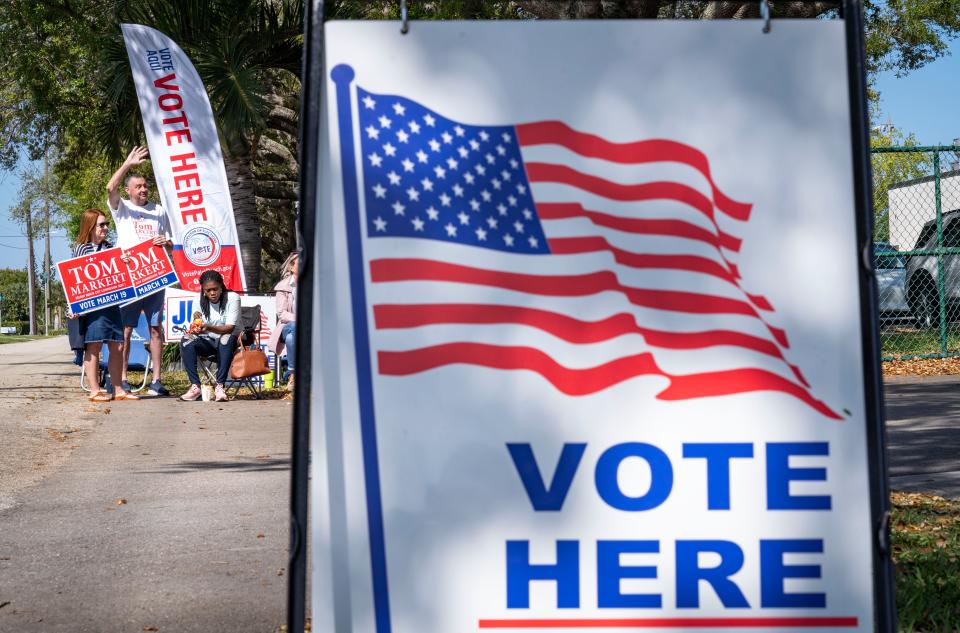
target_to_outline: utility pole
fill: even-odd
[[[28,245],[28,260],[27,264],[28,274],[29,326],[29,335],[36,335],[36,317],[35,274],[33,240],[34,237],[32,219],[32,204],[26,204],[26,226]]]
[[[50,200],[49,169],[48,159],[49,155],[49,145],[45,147],[44,162],[44,187],[43,191],[44,201],[44,229],[45,235],[44,268],[43,278],[44,286],[44,334],[49,336],[49,327],[51,318],[50,307],[50,279],[51,275],[50,246],[50,217],[49,204]]]

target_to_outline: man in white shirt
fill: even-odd
[[[124,162],[112,176],[107,186],[109,207],[114,219],[117,235],[117,247],[129,249],[149,239],[156,245],[168,248],[172,247],[170,224],[165,211],[161,205],[148,201],[148,189],[145,176],[129,171],[147,160],[148,149],[135,146]],[[169,396],[169,392],[161,383],[161,359],[163,340],[163,327],[162,322],[164,293],[158,292],[121,307],[124,330],[124,359],[122,375],[122,385],[128,390],[127,370],[132,332],[138,322],[141,311],[146,315],[150,331],[150,349],[152,364],[153,380],[147,392],[151,395]],[[122,181],[128,199],[122,199],[119,189]]]

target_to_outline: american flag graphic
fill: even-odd
[[[664,384],[656,398],[671,401],[767,391],[794,398],[833,420],[841,417],[813,394],[800,369],[789,361],[789,340],[768,300],[743,288],[737,260],[752,206],[726,196],[714,181],[707,155],[689,145],[665,139],[617,143],[552,120],[504,126],[467,125],[447,118],[408,98],[373,93],[357,88],[362,177],[374,323],[377,333],[376,368],[381,375],[406,376],[454,364],[535,372],[560,392],[574,397],[593,394],[633,379],[652,379]]]

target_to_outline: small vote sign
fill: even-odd
[[[148,240],[126,251],[128,261],[124,261],[124,251],[118,247],[108,249],[59,262],[57,266],[70,310],[77,315],[116,305],[121,305],[161,290],[179,282],[169,257],[164,249],[154,245]]]

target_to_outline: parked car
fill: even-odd
[[[906,262],[906,285],[907,299],[913,316],[918,326],[928,328],[938,325],[940,304],[938,287],[940,271],[937,256],[932,254],[911,255]],[[944,296],[948,321],[953,319],[960,304],[960,255],[952,254],[943,256],[944,266]],[[942,215],[943,236],[942,245],[946,248],[960,248],[960,209],[947,212]],[[936,223],[934,219],[924,224],[913,250],[918,251],[931,251],[937,247]]]
[[[874,242],[874,271],[877,283],[880,318],[881,325],[912,319],[911,309],[907,300],[906,283],[906,261],[893,246],[886,242]]]

